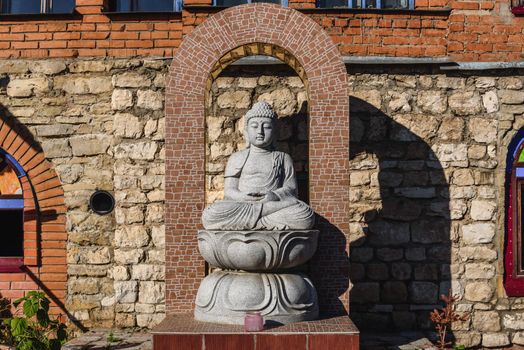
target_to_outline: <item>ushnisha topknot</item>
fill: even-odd
[[[256,117],[262,117],[269,118],[273,120],[277,120],[277,115],[269,103],[262,101],[254,104],[250,110],[246,113],[245,117],[245,121],[246,125],[251,118]]]

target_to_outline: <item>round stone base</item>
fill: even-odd
[[[244,317],[247,312],[259,311],[266,322],[271,321],[283,324],[318,319],[318,304],[316,291],[310,280],[302,274],[281,274],[216,271],[204,279],[199,288],[196,299],[195,319],[199,321],[241,325],[244,321]]]

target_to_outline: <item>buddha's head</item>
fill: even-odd
[[[252,107],[245,115],[245,136],[249,144],[261,148],[268,148],[272,147],[276,132],[274,128],[277,116],[271,106],[266,102],[257,102]]]

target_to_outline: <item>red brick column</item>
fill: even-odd
[[[67,241],[64,194],[59,178],[45,157],[39,145],[29,136],[29,132],[21,125],[15,123],[13,119],[0,116],[0,147],[16,159],[27,175],[21,178],[24,202],[24,265],[19,272],[12,272],[0,273],[0,295],[7,298],[20,298],[26,291],[42,289],[54,303],[51,312],[56,313],[64,313],[63,305],[65,296],[67,275],[66,246]]]
[[[204,276],[204,263],[197,250],[196,232],[201,226],[200,217],[204,206],[205,176],[205,124],[204,97],[211,78],[216,77],[215,64],[230,51],[241,46],[256,43],[276,45],[289,52],[303,67],[308,89],[310,114],[310,204],[319,216],[317,227],[322,231],[318,253],[312,264],[312,274],[319,293],[321,310],[325,312],[348,310],[348,265],[349,157],[349,108],[346,71],[339,52],[326,32],[312,20],[297,11],[271,4],[258,3],[230,8],[211,17],[185,37],[173,60],[166,91],[166,304],[168,313],[192,312],[198,285]],[[250,50],[236,50],[248,55]]]

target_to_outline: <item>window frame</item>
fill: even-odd
[[[117,8],[117,0],[113,0],[110,2],[109,11],[111,13],[166,13],[166,12],[170,13],[174,13],[181,12],[182,10],[183,4],[183,0],[168,0],[173,3],[173,10],[169,11],[144,11],[133,9],[132,9],[128,11],[118,11]],[[132,8],[137,6],[137,4],[136,3],[140,0],[130,0],[131,2],[131,6]]]
[[[25,218],[24,193],[17,195],[5,195],[0,197],[0,211],[18,210],[22,211],[22,232],[20,233],[22,236],[22,256],[16,256],[10,257],[4,256],[0,256],[0,273],[9,272],[21,272],[24,265],[24,224]],[[27,174],[17,161],[8,153],[1,148],[0,149],[0,156],[4,158],[8,165],[12,167],[20,182],[23,191],[23,187],[21,178],[27,177]]]
[[[518,16],[524,15],[524,0],[512,0],[511,3],[511,9],[512,13]]]
[[[0,15],[35,15],[39,14],[52,15],[59,15],[70,14],[74,13],[76,6],[76,0],[72,0],[72,5],[71,11],[67,12],[53,12],[52,7],[53,0],[40,0],[40,12],[15,12],[17,13],[10,12],[6,12],[2,11],[3,3],[11,0],[0,0]]]
[[[288,0],[280,0],[280,5],[283,7],[288,7]],[[233,6],[229,6],[217,5],[217,0],[213,0],[213,6],[216,7],[231,7]],[[245,0],[246,2],[242,4],[250,4],[254,2],[251,0]]]
[[[360,0],[362,6],[358,7],[353,5],[353,0],[347,0],[347,6],[335,7],[321,7],[324,8],[335,9],[339,8],[342,9],[346,8],[350,9],[369,10],[415,10],[415,0],[408,0],[408,6],[404,7],[386,8],[382,7],[382,0],[374,0],[377,6],[368,8],[367,9],[366,4],[368,0]],[[320,4],[320,0],[316,0],[316,7],[321,8]]]
[[[504,287],[508,296],[524,296],[524,258],[522,249],[524,242],[524,214],[523,210],[524,190],[524,162],[519,162],[519,154],[524,151],[524,129],[520,129],[508,148],[508,153],[506,163],[506,208],[505,206],[506,216],[505,224],[506,232],[506,236],[504,260],[505,267],[504,280]],[[518,174],[518,169],[522,169],[522,174]]]

